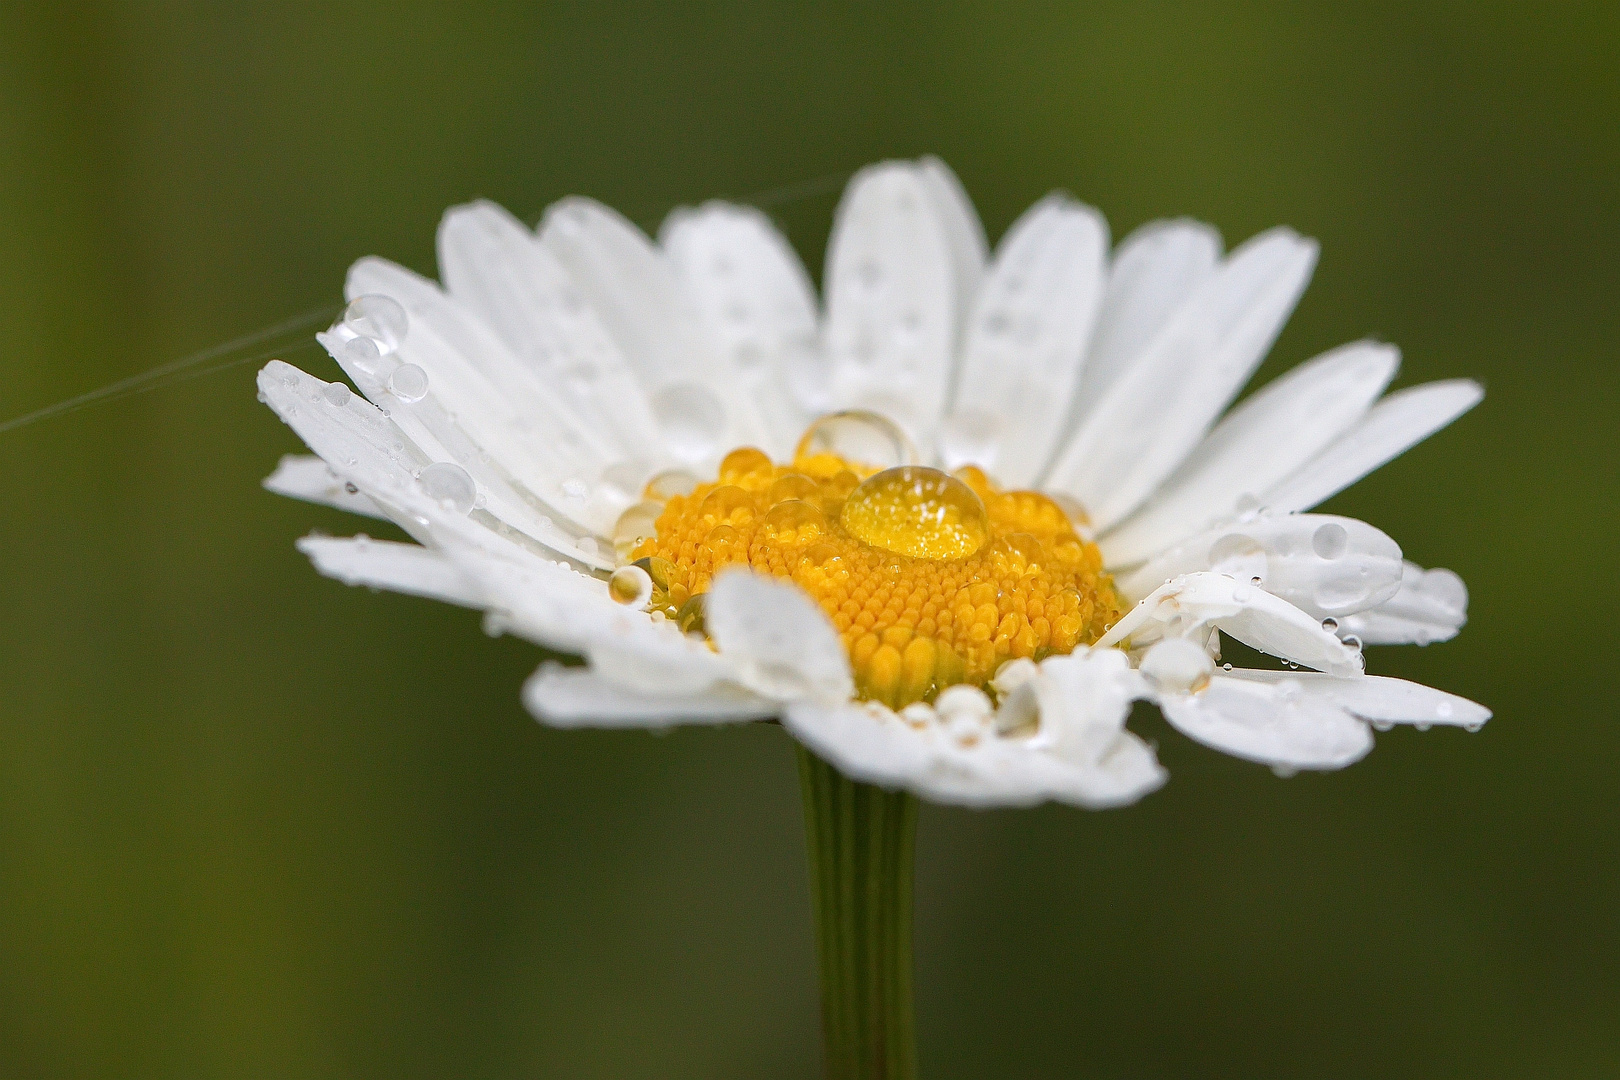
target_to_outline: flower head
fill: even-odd
[[[554,205],[536,233],[487,202],[451,209],[439,231],[441,285],[377,258],[354,265],[344,319],[319,337],[361,393],[274,362],[260,374],[261,395],[319,456],[287,459],[266,483],[274,491],[394,521],[417,543],[308,537],[299,545],[327,575],[483,609],[491,626],[585,658],[586,667],[542,666],[523,692],[531,711],[553,725],[654,726],[777,718],[812,750],[854,778],[967,805],[1131,803],[1166,779],[1151,749],[1124,726],[1132,701],[1154,701],[1172,725],[1202,743],[1283,770],[1340,768],[1371,749],[1370,724],[1481,724],[1490,714],[1472,701],[1364,671],[1361,644],[1445,641],[1465,622],[1466,590],[1453,573],[1417,567],[1376,527],[1308,510],[1470,409],[1482,392],[1470,381],[1437,382],[1381,397],[1399,362],[1392,346],[1358,341],[1304,363],[1227,410],[1266,353],[1311,276],[1316,245],[1280,228],[1225,253],[1212,228],[1183,220],[1145,225],[1111,252],[1102,216],[1062,195],[1039,201],[989,253],[978,218],[949,170],[928,159],[871,166],[853,178],[837,212],[821,305],[792,249],[759,211],[718,202],[671,214],[655,243],[614,212],[582,198]],[[1222,634],[1306,670],[1235,670],[1219,663]]]

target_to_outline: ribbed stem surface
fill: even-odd
[[[820,965],[825,1075],[829,1080],[914,1080],[916,1075],[912,985],[912,915],[917,801],[911,796],[852,781],[802,747],[798,748]]]

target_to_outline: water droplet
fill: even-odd
[[[912,557],[936,559],[963,559],[981,549],[989,535],[988,519],[983,502],[965,483],[938,470],[919,466],[904,466],[877,473],[860,484],[849,494],[840,517],[845,530],[872,546]]]
[[[845,461],[879,469],[915,464],[919,461],[919,455],[908,437],[896,424],[879,414],[863,410],[847,410],[826,415],[816,420],[803,434],[794,452],[794,463],[802,463],[821,455],[832,455]]]
[[[646,463],[635,461],[622,461],[611,465],[602,472],[598,484],[598,490],[614,501],[624,503],[635,501],[650,470]]]
[[[348,495],[359,495],[359,487],[352,482],[345,482],[344,489]]]
[[[1248,521],[1257,516],[1262,507],[1260,500],[1252,494],[1244,493],[1237,498],[1234,505],[1234,511],[1240,520]]]
[[[582,536],[576,542],[576,549],[589,559],[594,559],[600,556],[600,544],[594,536]]]
[[[1418,722],[1414,725],[1417,731],[1422,732],[1426,732],[1430,730],[1432,725],[1428,722]]]
[[[1271,767],[1275,776],[1284,779],[1292,778],[1296,775],[1298,771],[1296,767],[1283,764],[1276,764]]]
[[[390,297],[378,294],[358,296],[346,306],[343,317],[343,325],[359,338],[364,338],[375,342],[380,353],[385,355],[397,351],[405,338],[408,327],[408,316],[403,306]]]
[[[621,557],[627,557],[642,541],[656,537],[656,521],[663,509],[662,504],[650,501],[643,501],[628,508],[618,519],[614,527],[613,538],[615,549]]]
[[[643,491],[644,497],[652,501],[667,502],[676,496],[689,496],[702,481],[699,477],[690,472],[680,469],[671,469],[657,474],[648,481]]]
[[[1362,647],[1362,641],[1356,636],[1352,634],[1347,634],[1341,638],[1343,644],[1350,649],[1359,651]]]
[[[937,441],[939,454],[946,470],[953,470],[970,463],[989,470],[995,466],[1002,420],[991,414],[974,410],[965,410],[954,413],[943,421]]]
[[[429,381],[426,371],[416,364],[402,364],[393,371],[388,380],[388,391],[402,402],[413,403],[422,400],[428,392]]]
[[[767,503],[773,505],[790,500],[812,500],[819,496],[819,488],[811,478],[798,473],[790,473],[775,480],[767,491]]]
[[[1207,557],[1209,569],[1216,572],[1228,574],[1241,580],[1252,580],[1258,577],[1263,581],[1267,568],[1265,548],[1255,539],[1244,533],[1230,533],[1219,538],[1211,545]]]
[[[726,415],[721,402],[705,387],[695,384],[675,384],[661,388],[652,398],[652,411],[666,445],[674,455],[684,461],[697,462],[713,456],[725,434]]]
[[[1348,532],[1343,526],[1335,522],[1329,522],[1316,529],[1312,537],[1312,546],[1317,555],[1326,560],[1335,560],[1343,556],[1348,548]]]
[[[1372,721],[1372,725],[1375,730],[1381,732],[1388,732],[1394,727],[1393,722],[1386,719],[1376,719]]]
[[[700,505],[700,514],[718,523],[749,520],[754,516],[755,506],[753,497],[742,489],[732,485],[722,485],[709,492]]]
[[[1463,725],[1465,731],[1472,733],[1478,733],[1484,726],[1483,722],[1477,721],[1471,721]]]
[[[1195,693],[1207,687],[1214,670],[1214,664],[1206,651],[1191,641],[1181,638],[1169,638],[1151,647],[1141,662],[1141,674],[1151,687],[1160,693],[1177,694]]]
[[[649,574],[639,566],[627,565],[619,568],[613,572],[608,581],[609,595],[617,603],[639,609],[645,608],[653,593],[653,583]]]
[[[587,497],[589,493],[589,487],[583,480],[576,478],[570,478],[562,483],[561,490],[565,497],[577,500],[581,500]]]
[[[1336,619],[1330,617],[1324,619],[1321,624],[1323,629],[1330,633],[1335,633],[1338,629],[1339,624]]]
[[[460,514],[467,514],[472,510],[477,494],[476,485],[464,468],[451,462],[438,462],[424,468],[417,479],[429,497]]]
[[[683,633],[696,634],[706,634],[706,593],[700,593],[690,597],[679,609],[675,618],[676,625]]]
[[[340,382],[334,382],[326,385],[323,391],[324,397],[332,406],[341,408],[347,404],[352,397],[352,393],[348,385]]]
[[[700,546],[709,552],[717,564],[745,559],[746,553],[742,546],[742,536],[737,529],[725,524],[719,524],[709,531]]]
[[[1230,672],[1233,670],[1233,666],[1230,662],[1222,664],[1222,670],[1226,672]]]
[[[788,500],[773,506],[766,514],[763,520],[764,528],[774,534],[779,542],[808,542],[826,533],[826,521],[821,511],[808,502],[797,500]]]
[[[722,459],[718,474],[720,483],[734,485],[765,484],[774,474],[774,465],[764,452],[754,447],[741,447],[730,452]]]

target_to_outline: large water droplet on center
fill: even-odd
[[[989,526],[984,504],[965,483],[939,470],[920,466],[901,466],[875,474],[856,487],[845,502],[841,515],[842,526],[857,538],[873,546],[913,557],[945,560],[966,558],[979,550],[988,538]]]

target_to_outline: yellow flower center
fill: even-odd
[[[896,707],[932,699],[946,686],[963,683],[985,686],[1007,659],[1064,654],[1098,639],[1123,613],[1097,547],[1079,537],[1065,511],[1038,491],[1001,491],[975,466],[950,474],[917,465],[880,470],[815,446],[808,435],[790,467],[778,465],[751,446],[732,451],[721,463],[718,479],[683,492],[665,477],[649,483],[645,502],[627,512],[618,529],[621,556],[634,561],[652,580],[650,607],[689,631],[702,631],[702,598],[717,571],[732,563],[795,582],[820,605],[842,636],[861,697]]]

